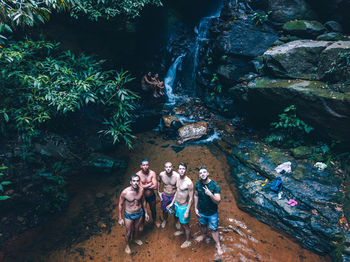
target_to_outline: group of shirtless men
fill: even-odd
[[[158,98],[156,97],[162,96],[165,94],[163,90],[164,90],[164,82],[159,80],[159,75],[157,74],[156,73],[153,77],[151,72],[149,72],[143,76],[141,80],[141,86],[142,90],[146,92],[148,91],[152,91],[153,97]]]
[[[182,226],[183,231],[177,231],[173,235],[178,236],[185,233],[186,240],[180,247],[185,248],[191,246],[190,217],[190,210],[194,199],[194,209],[201,226],[201,234],[194,239],[198,242],[202,241],[210,228],[212,237],[216,244],[217,252],[219,255],[223,254],[219,238],[218,227],[218,205],[221,199],[219,184],[209,178],[209,172],[205,166],[199,167],[199,179],[194,187],[193,183],[190,178],[186,176],[187,166],[185,163],[181,162],[178,167],[178,172],[174,171],[173,163],[165,162],[164,169],[159,175],[157,180],[156,173],[149,168],[149,159],[143,159],[140,166],[141,170],[130,176],[130,186],[126,188],[121,192],[119,200],[119,218],[118,222],[121,226],[126,225],[126,244],[125,253],[131,254],[130,243],[132,237],[136,244],[143,245],[142,241],[138,237],[138,233],[143,230],[144,220],[148,221],[149,217],[146,207],[146,203],[149,203],[153,221],[157,228],[161,227],[165,228],[169,214],[175,214],[175,227],[180,230]],[[155,189],[161,201],[161,208],[163,212],[163,220],[161,224],[157,221],[156,212],[156,200]],[[125,203],[124,218],[122,217],[122,210]],[[161,192],[161,184],[163,184],[163,191]]]

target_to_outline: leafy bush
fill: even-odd
[[[285,108],[283,112],[279,116],[279,121],[271,123],[271,125],[277,133],[274,132],[264,140],[268,143],[281,146],[281,145],[292,146],[299,146],[302,142],[306,134],[309,134],[314,128],[308,125],[302,120],[297,117],[296,112],[295,104]]]
[[[140,11],[147,5],[161,6],[162,2],[159,0],[122,0],[118,1],[112,0],[76,0],[74,5],[71,9],[71,15],[76,18],[83,14],[87,15],[90,20],[97,20],[101,18],[109,19],[118,15],[123,15],[129,18],[134,18],[140,15]]]
[[[267,14],[263,13],[256,12],[252,15],[252,19],[255,24],[257,25],[261,25],[263,24],[268,20],[269,16],[272,12],[273,11],[268,11],[268,13]]]
[[[2,181],[2,178],[5,174],[1,172],[0,173],[0,192],[1,194],[4,190],[4,186],[11,184],[11,181]],[[0,201],[3,200],[9,199],[11,197],[4,195],[0,195]],[[0,166],[0,170],[4,170],[8,168],[5,166]]]
[[[132,80],[127,71],[117,72],[113,70],[104,71],[102,67],[103,61],[99,61],[91,57],[83,55],[76,56],[69,51],[64,51],[59,48],[59,44],[41,41],[26,41],[9,44],[0,51],[0,107],[1,130],[6,133],[16,130],[23,140],[30,143],[32,137],[39,135],[39,128],[46,122],[60,115],[65,115],[70,112],[78,111],[92,104],[102,107],[108,116],[104,122],[107,126],[103,133],[112,135],[114,142],[123,139],[130,147],[132,138],[130,126],[131,118],[130,111],[134,109],[133,101],[139,97],[124,86]]]

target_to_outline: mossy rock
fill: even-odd
[[[307,20],[294,20],[292,21],[286,22],[283,26],[283,30],[288,33],[294,35],[306,38],[314,38],[323,33],[327,30],[326,29],[320,22],[312,20],[313,21]]]
[[[312,148],[305,146],[301,146],[291,149],[290,150],[293,156],[297,159],[303,159],[307,158],[311,156],[313,152]]]
[[[329,32],[331,33],[326,33],[318,36],[317,39],[317,40],[330,41],[337,41],[344,40],[348,39],[342,34],[337,32]]]

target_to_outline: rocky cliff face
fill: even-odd
[[[267,126],[286,107],[292,104],[296,105],[299,117],[315,128],[314,136],[319,138],[339,140],[344,147],[350,148],[350,130],[350,39],[347,34],[348,22],[339,7],[347,5],[349,1],[337,1],[329,5],[339,14],[337,19],[327,11],[315,6],[315,2],[306,0],[285,0],[273,1],[265,0],[237,1],[227,0],[221,12],[221,16],[211,27],[209,33],[210,37],[199,56],[197,82],[208,105],[229,116],[242,112],[255,122]],[[239,193],[241,207],[268,224],[284,230],[301,241],[305,246],[317,252],[337,254],[335,259],[346,261],[349,243],[349,235],[340,221],[344,221],[344,195],[341,190],[347,172],[338,175],[337,170],[328,170],[329,173],[319,172],[311,163],[297,160],[276,150],[268,157],[259,142],[248,140],[224,141],[220,148],[228,153],[232,170],[232,179]],[[277,176],[274,167],[279,163],[291,160],[295,171],[289,176],[283,176],[286,198],[298,198],[300,205],[292,209],[285,201],[254,183],[261,175],[271,180]]]

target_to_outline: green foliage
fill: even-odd
[[[40,179],[44,181],[41,183],[43,196],[44,196],[43,203],[45,209],[52,212],[59,211],[64,207],[68,200],[67,194],[64,185],[64,175],[70,170],[61,162],[55,162],[49,170],[43,169],[39,169],[34,176],[35,179]]]
[[[2,49],[0,53],[0,114],[1,124],[1,130],[8,131],[16,130],[23,140],[30,143],[31,139],[39,134],[39,128],[48,121],[58,116],[81,110],[85,107],[92,105],[103,107],[108,116],[106,122],[108,130],[104,133],[111,135],[116,142],[122,139],[131,147],[130,139],[134,136],[130,135],[130,124],[131,118],[130,111],[134,109],[133,102],[139,96],[124,87],[132,80],[127,71],[117,72],[112,70],[104,71],[102,67],[103,61],[99,61],[91,57],[83,55],[76,56],[69,51],[62,51],[57,43],[27,41],[10,44]]]
[[[263,24],[268,20],[269,16],[272,12],[273,11],[268,11],[266,15],[265,13],[260,13],[256,12],[252,15],[252,19],[255,24],[257,25],[261,25]]]
[[[343,80],[349,80],[350,70],[350,53],[340,53],[335,60],[331,63],[331,67],[330,68],[326,73],[326,77],[332,80],[338,81]]]
[[[208,57],[207,64],[208,62],[208,66],[209,65],[213,64],[213,58],[212,57]]]
[[[81,14],[87,15],[90,20],[97,20],[101,18],[109,19],[114,17],[118,15],[122,15],[130,18],[134,18],[140,15],[140,11],[147,5],[163,6],[161,0],[122,0],[118,1],[112,0],[78,0],[74,1],[75,5],[71,9],[71,15],[76,18]]]
[[[296,112],[296,108],[294,104],[290,106],[285,108],[283,112],[279,116],[279,121],[271,123],[271,127],[272,126],[276,132],[274,132],[265,139],[265,142],[271,144],[278,146],[284,146],[291,147],[289,146],[295,147],[301,145],[303,141],[305,135],[310,133],[314,128],[308,125],[302,120],[297,117]]]
[[[309,134],[314,128],[306,124],[303,120],[299,119],[296,115],[296,109],[295,105],[291,105],[291,106],[285,108],[283,113],[279,115],[279,120],[280,121],[271,123],[272,124],[270,125],[276,129],[280,129],[285,130],[286,133],[290,136],[292,136],[299,131]]]
[[[2,177],[6,175],[2,172],[1,172],[2,170],[6,170],[8,168],[5,166],[0,166],[0,189],[0,193],[2,192],[4,192],[4,186],[6,186],[12,183],[10,182],[12,181],[1,180],[3,179]],[[6,200],[10,198],[10,196],[2,195],[0,194],[0,202],[2,200]]]

